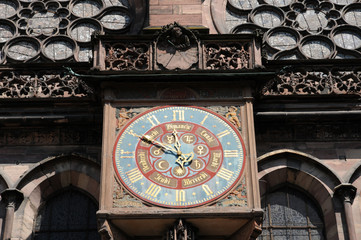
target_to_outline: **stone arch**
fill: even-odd
[[[341,202],[337,199],[333,199],[334,188],[342,182],[338,175],[324,165],[316,158],[310,155],[297,151],[286,149],[282,149],[265,154],[258,158],[258,165],[260,184],[261,196],[278,188],[285,185],[293,186],[306,192],[317,202],[323,215],[327,239],[330,240],[342,238],[339,234],[344,232],[341,219],[336,218],[336,212],[343,208]]]
[[[4,191],[5,189],[10,188],[13,186],[13,182],[11,180],[8,176],[8,175],[4,170],[0,169],[0,193]]]
[[[39,208],[44,201],[51,195],[69,186],[73,186],[82,190],[90,195],[98,202],[99,197],[100,177],[100,165],[94,161],[75,155],[63,155],[65,156],[54,157],[46,159],[36,164],[24,174],[14,186],[24,194],[24,200],[16,213],[15,218],[14,225],[12,233],[12,237],[26,239],[30,239],[32,234],[33,226]]]
[[[12,187],[13,183],[12,182],[9,178],[7,174],[1,168],[0,170],[0,193],[2,193],[6,190]],[[3,237],[3,232],[5,220],[6,212],[6,200],[0,198],[0,234],[1,240]]]
[[[352,168],[350,168],[345,176],[345,182],[348,183],[352,184],[357,189],[356,192],[355,196],[352,202],[352,210],[353,214],[352,217],[355,224],[355,232],[356,236],[361,236],[361,228],[356,224],[361,222],[361,162],[357,162]]]

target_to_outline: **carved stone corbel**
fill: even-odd
[[[174,224],[166,233],[163,239],[166,240],[194,240],[196,239],[196,235],[197,229],[190,224],[185,222],[183,219],[178,219]]]

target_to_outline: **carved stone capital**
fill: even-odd
[[[1,200],[5,202],[7,208],[12,208],[17,209],[23,201],[24,197],[23,193],[21,192],[17,189],[7,189],[0,193],[1,197]]]
[[[337,194],[343,202],[352,203],[355,197],[357,190],[358,189],[351,184],[343,183],[345,184],[341,184],[335,187],[334,191],[336,196]]]

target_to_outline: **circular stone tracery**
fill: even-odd
[[[229,0],[228,1],[225,17],[225,24],[218,20],[222,15],[217,13],[217,6],[212,9],[213,18],[218,30],[227,29],[233,33],[241,34],[254,32],[257,29],[261,29],[265,32],[263,40],[266,55],[269,60],[276,60],[291,59],[295,60],[309,58],[317,59],[338,58],[360,58],[361,54],[361,49],[360,42],[361,36],[359,28],[361,25],[361,2],[354,0],[317,0],[313,1],[305,0],[261,0],[257,1]],[[310,36],[315,36],[311,42],[309,40]],[[283,28],[288,29],[288,31],[279,30]]]
[[[0,63],[5,63],[11,61],[31,61],[49,59],[53,60],[76,61],[86,62],[90,60],[92,56],[92,50],[91,35],[96,31],[106,33],[123,33],[128,30],[132,20],[129,9],[130,4],[125,0],[106,1],[98,0],[75,0],[71,1],[67,0],[48,1],[16,0],[0,0],[0,51],[4,52],[4,57],[0,58]],[[9,50],[22,49],[24,45],[33,46],[34,42],[28,38],[22,38],[26,35],[37,39],[44,48],[43,50],[29,51],[28,55],[24,53],[18,54],[7,52]],[[62,41],[49,44],[47,37],[55,36],[62,36]],[[21,38],[22,46],[14,43],[20,41]]]

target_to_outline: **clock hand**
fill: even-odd
[[[184,168],[184,164],[187,163],[191,162],[193,159],[194,154],[192,151],[191,153],[185,154],[183,154],[177,158],[176,162],[182,169]]]
[[[182,155],[182,152],[180,150],[181,144],[179,140],[178,135],[177,135],[178,133],[175,128],[172,133],[175,138],[175,143],[174,147],[177,151],[177,155],[180,156]]]
[[[178,155],[178,152],[174,150],[171,146],[167,145],[164,144],[158,141],[154,140],[148,135],[141,135],[143,136],[138,135],[132,131],[129,131],[129,135],[130,134],[136,137],[137,137],[143,141],[147,143],[152,143],[150,144],[156,145],[167,151],[174,153]]]

